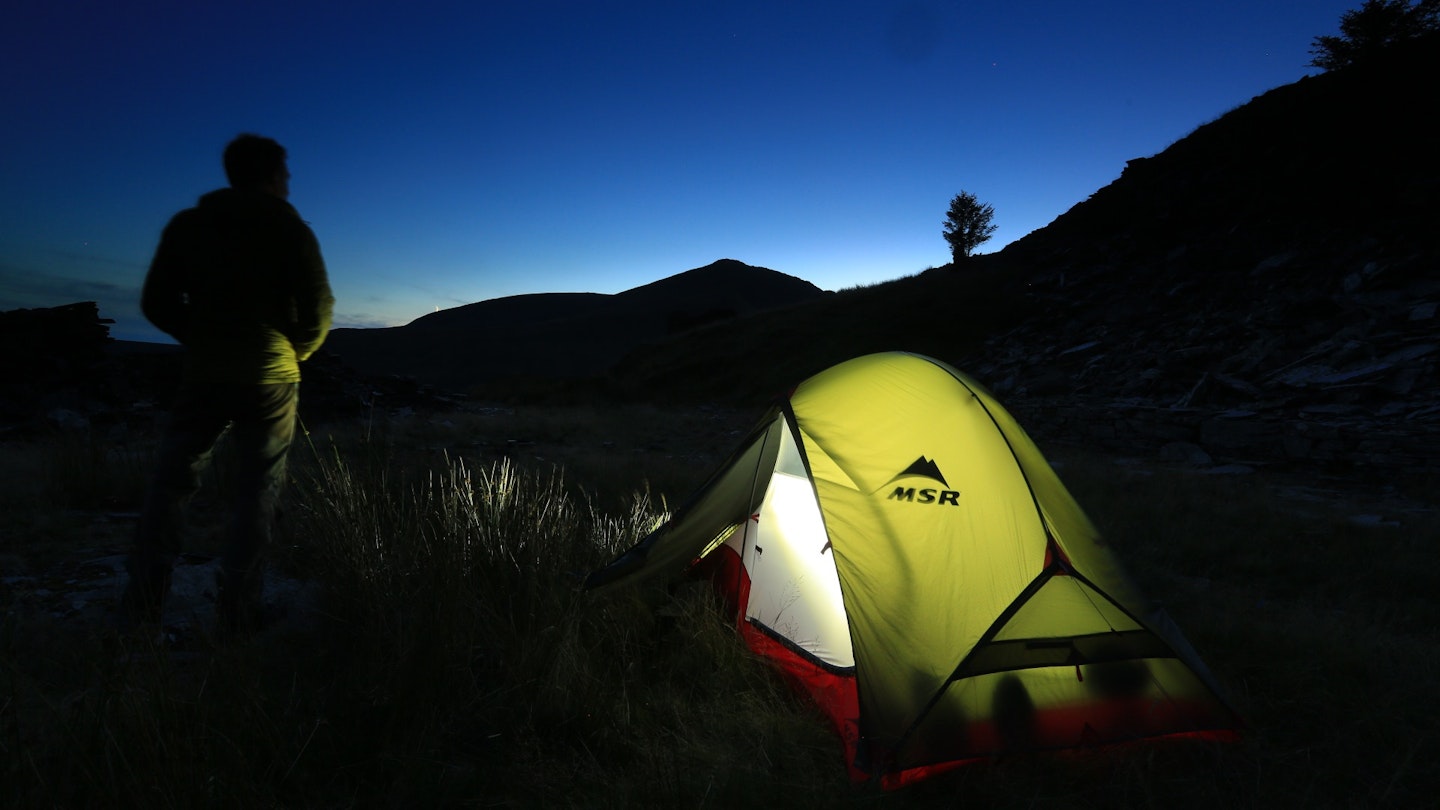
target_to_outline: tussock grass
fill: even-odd
[[[759,803],[798,807],[1136,807],[1425,806],[1440,783],[1440,713],[1431,691],[1440,665],[1433,558],[1440,532],[1421,516],[1396,527],[1358,526],[1340,504],[1287,502],[1261,476],[1221,477],[1120,467],[1105,459],[1068,455],[1059,471],[1146,593],[1169,609],[1249,723],[1243,742],[1233,745],[1138,745],[984,763],[893,794],[847,783],[837,742],[822,719],[745,650],[704,587],[654,585],[594,598],[577,589],[581,577],[645,534],[727,454],[747,420],[715,411],[516,409],[433,418],[377,419],[316,430],[296,447],[277,568],[317,585],[317,602],[254,640],[224,646],[200,639],[191,653],[166,652],[139,638],[58,618],[6,598],[0,633],[0,802],[7,806],[296,806],[729,807]],[[6,470],[27,494],[4,503],[33,522],[10,546],[28,560],[77,526],[37,523],[55,509],[77,512],[143,485],[144,463],[77,444],[6,454]]]

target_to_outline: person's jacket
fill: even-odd
[[[334,301],[316,237],[288,202],[269,193],[226,188],[204,195],[197,206],[178,213],[165,229],[145,281],[141,299],[142,312],[156,326],[186,347],[185,379],[198,382],[266,384],[300,382],[300,364],[322,345],[331,325]]]

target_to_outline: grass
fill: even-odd
[[[1223,746],[1145,744],[983,763],[893,794],[847,783],[836,741],[822,719],[743,648],[703,587],[640,588],[597,599],[578,591],[578,579],[650,530],[732,448],[745,416],[719,411],[636,408],[505,409],[440,417],[381,418],[315,429],[297,445],[276,566],[317,585],[321,598],[311,618],[286,623],[243,645],[203,647],[199,656],[166,655],[107,629],[35,610],[0,590],[0,803],[12,807],[251,806],[729,807],[760,802],[793,807],[1334,807],[1427,806],[1440,782],[1440,713],[1432,689],[1440,662],[1433,557],[1440,534],[1420,512],[1397,527],[1365,527],[1347,520],[1355,503],[1277,501],[1278,481],[1138,469],[1071,451],[1058,469],[1146,593],[1164,603],[1248,719],[1242,742]],[[112,453],[106,440],[7,447],[5,560],[33,572],[97,541],[85,517],[136,500],[149,457],[143,445]]]

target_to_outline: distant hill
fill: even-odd
[[[385,329],[336,329],[325,347],[347,365],[368,373],[408,376],[425,383],[459,390],[499,381],[582,378],[600,374],[629,352],[704,324],[733,321],[758,313],[814,301],[828,294],[808,281],[731,259],[725,259],[613,295],[593,293],[542,293],[492,299],[428,314],[404,326]]]

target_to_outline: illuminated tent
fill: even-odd
[[[883,353],[849,360],[808,379],[769,413],[709,481],[661,527],[586,581],[589,588],[608,588],[649,574],[698,569],[710,574],[734,608],[746,644],[775,663],[816,700],[840,733],[852,777],[894,787],[970,760],[1011,752],[1056,749],[1170,735],[1230,738],[1238,724],[1201,661],[1165,615],[1148,607],[1033,442],[987,390],[945,363],[913,354]]]

